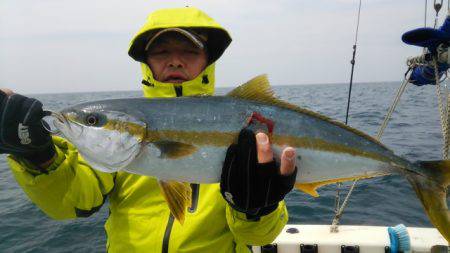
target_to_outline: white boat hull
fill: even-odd
[[[339,233],[334,233],[330,232],[330,225],[287,225],[273,243],[274,247],[276,247],[276,251],[268,251],[271,246],[259,247],[253,247],[253,253],[271,252],[286,253],[296,253],[300,252],[300,245],[317,245],[318,253],[341,253],[342,246],[358,246],[361,253],[385,253],[387,248],[391,245],[387,227],[377,226],[338,226]],[[432,247],[438,245],[448,246],[447,242],[437,230],[433,228],[428,228],[406,227],[410,238],[412,252],[419,253],[431,252]]]

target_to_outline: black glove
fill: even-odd
[[[278,203],[283,200],[286,194],[291,191],[294,185],[296,177],[297,167],[291,175],[285,176],[280,174],[279,164],[274,160],[271,162],[261,164],[257,162],[257,155],[255,134],[250,130],[245,128],[240,132],[237,144],[233,144],[228,148],[224,164],[222,170],[220,186],[222,196],[234,209],[247,214],[247,218],[252,219],[257,219],[272,212],[278,207]]]
[[[38,165],[48,161],[55,155],[55,149],[50,135],[48,131],[44,129],[41,119],[45,116],[42,107],[42,103],[34,98],[30,98],[17,94],[7,96],[4,92],[0,91],[0,153],[5,153],[26,159],[34,164]]]

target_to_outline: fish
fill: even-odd
[[[296,177],[295,188],[314,197],[319,197],[317,189],[325,185],[354,180],[397,174],[404,176],[411,184],[421,202],[431,222],[450,243],[450,212],[447,205],[447,189],[450,184],[450,161],[435,161],[411,162],[397,155],[376,139],[360,131],[335,120],[276,98],[266,75],[260,75],[233,90],[224,96],[197,96],[170,98],[141,98],[113,99],[83,103],[62,110],[54,120],[54,124],[64,137],[76,146],[82,157],[95,169],[110,173],[121,171],[158,178],[164,196],[173,215],[180,223],[184,222],[185,212],[190,202],[190,190],[189,183],[207,184],[220,182],[221,171],[227,148],[235,142],[241,129],[249,126],[255,131],[262,131],[267,133],[274,152],[277,158],[284,147],[290,146],[296,149],[296,162],[298,169]]]

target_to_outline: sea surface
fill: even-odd
[[[15,181],[6,163],[4,155],[0,155],[0,252],[104,252],[106,239],[103,225],[108,215],[107,203],[98,213],[89,218],[65,221],[55,221],[48,218],[35,205],[31,203]],[[412,160],[432,160],[441,158],[443,145],[435,86],[416,87],[408,86],[382,138],[382,142],[397,154]],[[391,226],[402,223],[408,226],[427,227],[431,226],[420,204],[408,182],[400,176],[393,175],[387,177],[371,179],[358,182],[341,220],[341,224],[376,225]],[[399,87],[399,83],[368,83],[353,85],[349,124],[371,135],[375,135]],[[286,101],[321,113],[337,120],[344,121],[348,94],[348,84],[326,84],[322,85],[279,86],[274,88],[277,95]],[[292,192],[286,197],[291,223],[316,224],[330,224],[333,218],[337,185],[330,185],[319,189],[320,198],[313,198],[297,191]],[[111,98],[140,97],[142,92],[136,91],[124,92],[75,93],[67,94],[42,94],[33,96],[42,101],[47,109],[57,110],[81,102]],[[343,199],[351,183],[344,183],[340,191]],[[225,94],[230,89],[219,89],[218,94]]]

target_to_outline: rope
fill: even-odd
[[[340,197],[341,195],[340,190],[342,186],[342,184],[343,183],[339,182],[335,184],[337,185],[336,191],[335,202],[335,208],[334,210],[335,214],[335,218],[336,216],[339,212],[340,208]]]
[[[347,205],[349,198],[353,191],[358,180],[354,180],[352,185],[341,207],[337,213],[336,214],[333,220],[330,228],[330,232],[335,233],[339,232],[338,231],[338,227],[339,221],[342,216],[344,210]]]
[[[450,123],[450,94],[447,95],[447,128],[449,127]],[[450,140],[450,131],[447,130],[447,140]],[[449,148],[447,143],[446,147],[447,145],[447,159],[448,157],[449,156],[450,156],[449,152]],[[448,94],[448,89],[447,88],[447,92]]]
[[[426,55],[425,53],[423,54],[415,57],[411,57],[407,59],[407,67],[408,65],[411,69],[412,68],[416,66],[427,65],[428,63],[427,58],[426,60]]]
[[[402,84],[399,88],[397,92],[397,94],[391,106],[388,111],[382,124],[383,125],[381,125],[376,137],[377,140],[380,140],[383,133],[396,107],[397,106],[400,99],[400,98],[404,92],[409,81],[409,78],[406,77],[411,68],[406,72],[404,80]]]
[[[445,89],[447,100],[446,116],[447,118],[446,123],[447,121],[447,128],[450,126],[450,96],[448,88],[447,83],[445,83]],[[447,8],[447,15],[449,15],[450,13],[450,0],[448,0],[447,3],[448,3]],[[450,140],[450,131],[447,129],[447,140]],[[450,151],[447,143],[447,157],[450,156]],[[447,74],[449,72],[446,72],[446,76]]]
[[[444,109],[443,102],[440,84],[437,61],[436,57],[433,57],[434,71],[435,75],[436,93],[438,100],[438,106],[440,114],[441,125],[444,142],[443,149],[443,159],[446,160],[448,159],[449,144],[448,127],[448,116],[446,112],[446,111],[448,107],[448,101],[447,102],[447,107],[445,108]]]

